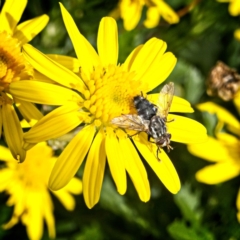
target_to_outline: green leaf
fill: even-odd
[[[186,223],[182,221],[175,221],[175,222],[171,224],[168,228],[168,231],[172,238],[176,240],[214,240],[214,238],[212,234],[205,229],[203,228],[196,229],[188,227]]]
[[[190,185],[184,184],[186,185],[183,185],[180,191],[174,198],[175,202],[180,209],[180,210],[182,213],[185,220],[189,221],[194,224],[198,224],[198,222],[200,222],[202,215],[202,211],[198,208],[200,204],[199,202],[200,198],[200,193],[198,192],[193,193],[190,189]]]

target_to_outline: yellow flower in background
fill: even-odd
[[[216,128],[216,138],[208,136],[208,141],[204,143],[188,145],[188,150],[194,155],[204,159],[213,163],[209,166],[207,166],[200,170],[196,174],[196,179],[201,182],[208,184],[218,184],[224,182],[240,175],[240,123],[233,115],[223,108],[211,102],[207,102],[199,105],[198,108],[202,111],[206,111],[210,113],[215,114],[218,118],[218,124]],[[220,132],[225,125],[231,131],[236,135],[234,135],[224,132]],[[240,201],[239,196],[237,202],[238,209],[239,209]],[[238,218],[240,222],[240,220],[238,212]]]
[[[239,152],[240,141],[239,139],[230,134],[224,133],[217,133],[216,138],[208,137],[208,142],[194,145],[189,145],[188,149],[192,154],[207,160],[211,162],[215,163],[200,170],[196,173],[196,177],[198,181],[203,182],[207,184],[217,184],[228,180],[240,175],[240,150]]]
[[[2,134],[1,130],[3,129],[4,137],[8,146],[10,149],[14,158],[22,162],[25,158],[25,152],[22,148],[23,140],[23,134],[19,120],[14,108],[16,106],[24,118],[29,122],[40,119],[42,115],[32,103],[22,101],[9,92],[9,85],[13,82],[24,80],[29,80],[33,78],[33,69],[24,58],[21,52],[22,45],[30,41],[44,28],[48,21],[48,16],[45,15],[29,20],[17,25],[27,4],[27,0],[6,0],[4,5],[0,14],[0,93],[0,138]]]
[[[240,124],[238,120],[228,111],[224,108],[212,102],[204,102],[206,103],[198,104],[197,108],[201,111],[205,111],[211,113],[209,114],[214,114],[217,116],[218,122],[217,126],[216,127],[216,131],[217,133],[220,132],[224,125],[228,128],[227,129],[235,134],[240,136]]]
[[[236,40],[240,41],[240,29],[239,28],[234,31],[234,36]]]
[[[120,16],[123,20],[124,26],[125,29],[129,31],[135,28],[140,20],[142,13],[143,7],[146,6],[147,8],[146,16],[146,20],[144,22],[144,26],[148,28],[153,28],[157,26],[159,22],[161,17],[163,17],[165,21],[166,21],[171,24],[174,24],[179,22],[179,18],[178,16],[170,6],[162,0],[133,0],[135,1],[129,0],[120,0],[118,6],[110,15],[111,16],[117,18]]]
[[[76,173],[86,157],[83,178],[83,193],[87,207],[92,208],[99,200],[105,168],[106,158],[114,181],[120,194],[124,194],[127,189],[127,172],[133,182],[141,200],[145,202],[150,199],[150,187],[146,170],[136,149],[137,148],[159,178],[171,193],[177,193],[180,188],[180,182],[176,170],[164,150],[159,154],[161,161],[156,159],[156,145],[148,142],[146,134],[142,133],[134,137],[133,141],[128,137],[129,133],[109,123],[115,117],[136,112],[133,106],[133,97],[142,93],[145,95],[165,80],[171,72],[177,62],[175,56],[169,52],[165,53],[167,45],[161,40],[153,38],[146,43],[135,48],[123,64],[118,64],[118,34],[115,20],[109,17],[103,18],[100,23],[97,41],[98,55],[95,50],[79,31],[72,18],[65,8],[60,4],[64,22],[76,52],[78,59],[56,56],[50,58],[27,44],[24,48],[24,55],[36,70],[50,78],[57,83],[62,84],[71,88],[82,97],[82,101],[69,101],[45,116],[24,135],[25,148],[30,148],[38,142],[61,136],[76,128],[81,124],[82,128],[70,142],[58,159],[54,167],[48,184],[52,190],[57,190],[65,186]],[[187,143],[194,142],[203,142],[206,138],[206,129],[196,121],[169,113],[169,119],[175,119],[175,121],[168,124],[168,130],[172,135],[172,141]],[[187,101],[178,97],[174,97],[170,112],[194,112]],[[25,87],[20,83],[11,84],[11,91],[17,94],[19,88]],[[151,102],[156,102],[158,94],[153,94],[147,96]],[[66,68],[52,60],[54,59],[68,67]],[[77,74],[73,73],[69,69],[79,72]],[[78,87],[81,83],[82,90]],[[25,95],[20,96],[23,100]]]
[[[50,173],[56,160],[56,159],[53,155],[52,149],[44,142],[37,145],[27,152],[26,159],[23,163],[19,164],[14,160],[10,152],[7,148],[0,146],[0,160],[5,161],[6,167],[0,169],[0,191],[6,191],[10,196],[7,202],[7,206],[14,206],[13,215],[9,222],[2,226],[5,229],[9,229],[20,221],[26,226],[29,239],[36,240],[41,239],[44,229],[44,220],[46,223],[50,238],[55,238],[55,222],[53,212],[54,208],[50,193],[47,186]],[[72,211],[75,207],[75,200],[72,194],[80,194],[82,191],[82,183],[78,178],[73,178],[64,188],[52,193],[57,197],[67,210]]]
[[[238,0],[218,0],[218,2],[229,2],[229,6],[228,8],[230,15],[235,16],[236,16],[240,15],[240,1]]]

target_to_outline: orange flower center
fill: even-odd
[[[20,42],[5,32],[0,32],[0,37],[1,41],[0,46],[0,93],[2,96],[1,92],[7,92],[9,84],[12,82],[22,80],[20,79],[28,80],[26,79],[31,79],[33,75],[33,70],[31,66],[27,63],[23,56],[21,52]]]

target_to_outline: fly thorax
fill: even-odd
[[[152,117],[156,115],[157,111],[157,107],[153,104],[151,103],[145,98],[141,96],[135,96],[133,100],[134,105],[137,111],[139,116],[140,116],[145,120],[151,120]]]

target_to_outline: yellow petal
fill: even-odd
[[[58,190],[65,186],[73,177],[75,175],[83,161],[88,151],[93,139],[95,132],[95,127],[90,125],[91,126],[84,127],[71,141],[59,157],[52,171],[51,175],[49,179],[49,188],[52,190]]]
[[[106,137],[106,141],[105,143],[108,162],[111,173],[111,174],[116,185],[118,191],[121,195],[125,194],[127,187],[127,183],[126,174],[123,156],[122,152],[119,146],[119,144],[116,135],[112,133],[109,133]]]
[[[37,80],[37,81],[49,83],[56,85],[56,82],[52,80],[43,74],[39,72],[36,70],[34,70],[34,74],[33,79]]]
[[[31,128],[31,126],[24,118],[23,121],[22,119],[20,123],[22,128]],[[34,124],[33,123],[33,125],[34,125]]]
[[[26,121],[32,126],[39,120],[43,117],[43,114],[37,109],[35,105],[29,102],[26,102],[16,98],[14,98],[16,105],[21,114]]]
[[[17,26],[15,31],[14,32],[13,37],[18,39],[22,44],[22,45],[32,40],[37,34],[43,30],[43,29],[47,24],[49,20],[49,17],[45,14],[43,15],[30,20],[26,21],[22,23]]]
[[[6,168],[2,168],[0,171],[0,192],[6,191],[9,187],[10,184],[11,186],[12,178],[15,174],[15,171],[11,169],[10,168],[10,167]],[[15,161],[14,162],[16,165],[16,160],[14,160],[9,150],[9,155],[11,155],[11,159],[10,162],[11,162]],[[9,225],[7,224],[11,225],[11,223],[6,223],[6,225]],[[2,150],[1,147],[0,150]],[[8,226],[7,226],[6,226],[7,229]],[[8,163],[7,165],[9,166]]]
[[[27,158],[32,159],[38,159],[36,158],[40,155],[38,154],[41,153],[41,157],[47,158],[51,158],[53,154],[53,152],[52,148],[48,146],[46,142],[41,142],[39,143],[38,143],[36,147],[27,152]],[[53,168],[53,161],[52,158],[50,162],[49,160],[49,167],[48,167],[50,170],[52,166]],[[47,175],[47,172],[46,173]],[[50,175],[50,172],[49,173]]]
[[[140,50],[142,49],[143,45],[142,43],[141,45],[137,46],[129,55],[126,60],[125,59],[124,66],[123,64],[125,70],[130,72],[131,71],[131,67],[136,57],[139,53]]]
[[[52,191],[52,192],[58,199],[67,210],[70,211],[74,210],[76,202],[75,203],[75,198],[69,193],[78,194],[82,193],[82,182],[80,179],[76,178],[72,178],[68,184],[63,188],[57,191]]]
[[[64,23],[69,35],[75,50],[77,56],[81,66],[89,78],[90,74],[93,70],[93,68],[100,65],[100,61],[99,57],[94,49],[91,45],[80,32],[71,16],[61,3],[60,2],[60,6]]]
[[[141,141],[140,141],[136,138],[134,138],[134,142],[141,154],[165,186],[171,193],[176,194],[180,189],[180,181],[177,173],[174,166],[171,161],[168,157],[166,153],[161,148],[161,151],[159,155],[160,161],[156,158],[156,154],[157,150],[155,144],[151,144],[152,149],[149,148],[149,142],[148,142],[141,137]]]
[[[238,146],[239,142],[240,144],[239,139],[232,135],[227,133],[221,132],[217,133],[216,134],[217,139],[218,139],[224,144],[226,144],[226,147],[231,146],[231,147]]]
[[[188,145],[188,149],[190,153],[198,157],[208,160],[208,161],[219,162],[230,160],[232,159],[231,155],[228,149],[222,143],[222,142],[211,137],[208,137],[208,139],[206,142],[197,144],[192,144]]]
[[[238,16],[240,13],[240,2],[236,0],[235,1],[231,1],[229,5],[229,13],[233,16]]]
[[[171,24],[174,24],[179,22],[179,18],[178,16],[170,6],[163,1],[156,0],[152,0],[156,5],[158,9],[159,12],[166,21]]]
[[[0,157],[1,161],[12,161],[13,159],[13,157],[11,153],[8,148],[4,147],[5,146],[0,146]]]
[[[152,38],[147,42],[145,43],[136,56],[131,66],[130,70],[136,72],[136,78],[148,84],[148,90],[150,91],[164,81],[169,75],[174,67],[176,63],[176,59],[174,55],[170,52],[163,54],[166,50],[167,46],[165,42],[156,38]]]
[[[118,57],[118,37],[117,26],[116,22],[113,18],[109,17],[103,17],[101,21],[99,26],[97,42],[99,56],[101,60],[103,67],[107,67],[110,64],[117,65]]]
[[[196,121],[189,118],[184,117],[172,114],[168,114],[168,121],[175,119],[167,124],[168,132],[172,134],[171,140],[174,141],[184,143],[199,143],[207,141],[207,133],[206,129],[203,125]]]
[[[55,221],[52,209],[44,208],[44,214],[46,222],[46,223],[48,230],[49,237],[50,239],[54,239],[56,237],[55,222]]]
[[[45,75],[49,78],[58,83],[64,86],[69,88],[73,88],[80,91],[81,92],[84,88],[85,90],[85,86],[81,79],[74,73],[68,69],[58,63],[53,61],[53,60],[36,49],[32,46],[26,43],[23,47],[23,54],[30,64],[37,70],[41,73]]]
[[[28,192],[27,198],[25,198],[26,204],[26,209],[28,209],[28,211],[23,221],[27,228],[27,233],[30,239],[41,239],[43,232],[44,225],[43,224],[42,205],[44,199],[42,195],[42,192],[38,192],[34,191],[33,192],[29,191]],[[44,207],[48,207],[48,203],[45,203]],[[34,203],[34,208],[33,205],[33,201]]]
[[[190,103],[186,100],[180,97],[176,96],[174,96],[173,99],[170,109],[170,112],[177,112],[190,113],[194,112],[193,108],[192,108]],[[147,97],[149,101],[155,104],[157,104],[159,96],[159,93],[155,94],[149,94]]]
[[[226,162],[223,162],[215,164],[205,167],[197,172],[196,175],[196,179],[201,182],[208,184],[216,184],[224,182],[233,178],[239,175],[240,171],[240,168],[238,163],[230,161]]]
[[[124,23],[124,28],[128,31],[129,31],[135,28],[137,25],[141,17],[143,5],[144,5],[143,1],[139,1],[123,0],[120,4],[120,10],[121,18],[123,19]]]
[[[88,155],[84,170],[83,179],[83,194],[85,201],[86,204],[88,208],[92,208],[99,200],[101,191],[105,168],[106,158],[105,146],[104,135],[101,130],[99,131],[96,136],[94,140]]]
[[[64,189],[61,189],[56,192],[58,193],[55,193],[55,194],[61,202],[64,207],[69,211],[70,211],[74,210],[76,202],[75,204],[75,200],[74,197],[70,194],[64,191],[61,191]],[[61,195],[56,195],[60,193],[57,192],[61,192]]]
[[[6,230],[11,228],[19,222],[19,220],[18,216],[14,216],[14,214],[11,219],[6,224],[2,225],[2,228]]]
[[[19,120],[17,115],[12,105],[8,104],[4,104],[3,103],[2,108],[3,128],[6,142],[14,158],[21,162],[25,161],[26,154],[25,149],[24,151],[22,147],[23,141],[23,134]]]
[[[175,56],[170,52],[166,52],[161,58],[161,59],[154,61],[144,76],[145,81],[149,83],[148,89],[151,90],[158,86],[159,84],[166,80],[174,68],[176,64],[177,60]],[[151,81],[148,80],[151,79]]]
[[[63,188],[63,190],[73,194],[78,195],[82,193],[83,189],[82,181],[80,179],[73,177],[75,178],[72,178],[68,184]],[[56,192],[57,191],[53,192],[56,193]]]
[[[28,143],[35,143],[45,141],[54,138],[59,137],[69,132],[80,124],[81,124],[82,120],[80,119],[81,115],[82,114],[78,112],[78,108],[79,108],[77,104],[67,104],[65,105],[60,107],[54,110],[39,120],[38,123],[33,126],[28,132],[24,134],[24,141]]]
[[[16,26],[20,19],[25,8],[27,4],[27,0],[8,0],[6,1],[5,1],[4,5],[0,14],[0,32],[3,31],[5,31],[9,33],[10,34],[12,34]]]
[[[76,73],[78,73],[80,68],[80,64],[77,58],[75,58],[67,56],[60,55],[54,54],[47,54],[47,56],[56,62],[60,63],[62,65],[72,71]]]
[[[36,143],[26,143],[26,141],[23,145],[23,149],[25,149],[27,151],[34,147],[38,142]]]
[[[218,119],[223,122],[235,128],[240,130],[240,125],[238,120],[229,112],[224,108],[212,102],[207,102],[205,103],[204,103],[197,105],[197,108],[202,111],[206,111],[212,114],[216,114]]]
[[[153,64],[156,60],[160,60],[166,50],[167,46],[167,44],[163,41],[159,39],[155,38],[152,38],[146,42],[140,50],[136,56],[134,61],[131,66],[131,71],[135,71],[138,72],[138,78],[141,79],[148,70],[152,63]]]
[[[81,97],[75,92],[69,89],[56,85],[48,83],[41,82],[28,80],[21,80],[23,81],[18,81],[10,83],[9,91],[13,96],[18,98],[20,100],[37,103],[41,104],[54,105],[61,105],[65,104],[70,101],[74,101],[78,102],[82,101]]]
[[[136,189],[140,199],[145,202],[149,201],[150,197],[150,187],[146,170],[135,148],[129,138],[125,139],[124,138],[120,138],[119,140],[119,144],[124,158],[126,169]]]
[[[157,26],[159,22],[160,18],[160,15],[157,8],[154,5],[153,7],[149,7],[147,10],[146,15],[146,20],[144,22],[144,26],[148,28],[153,28]]]

